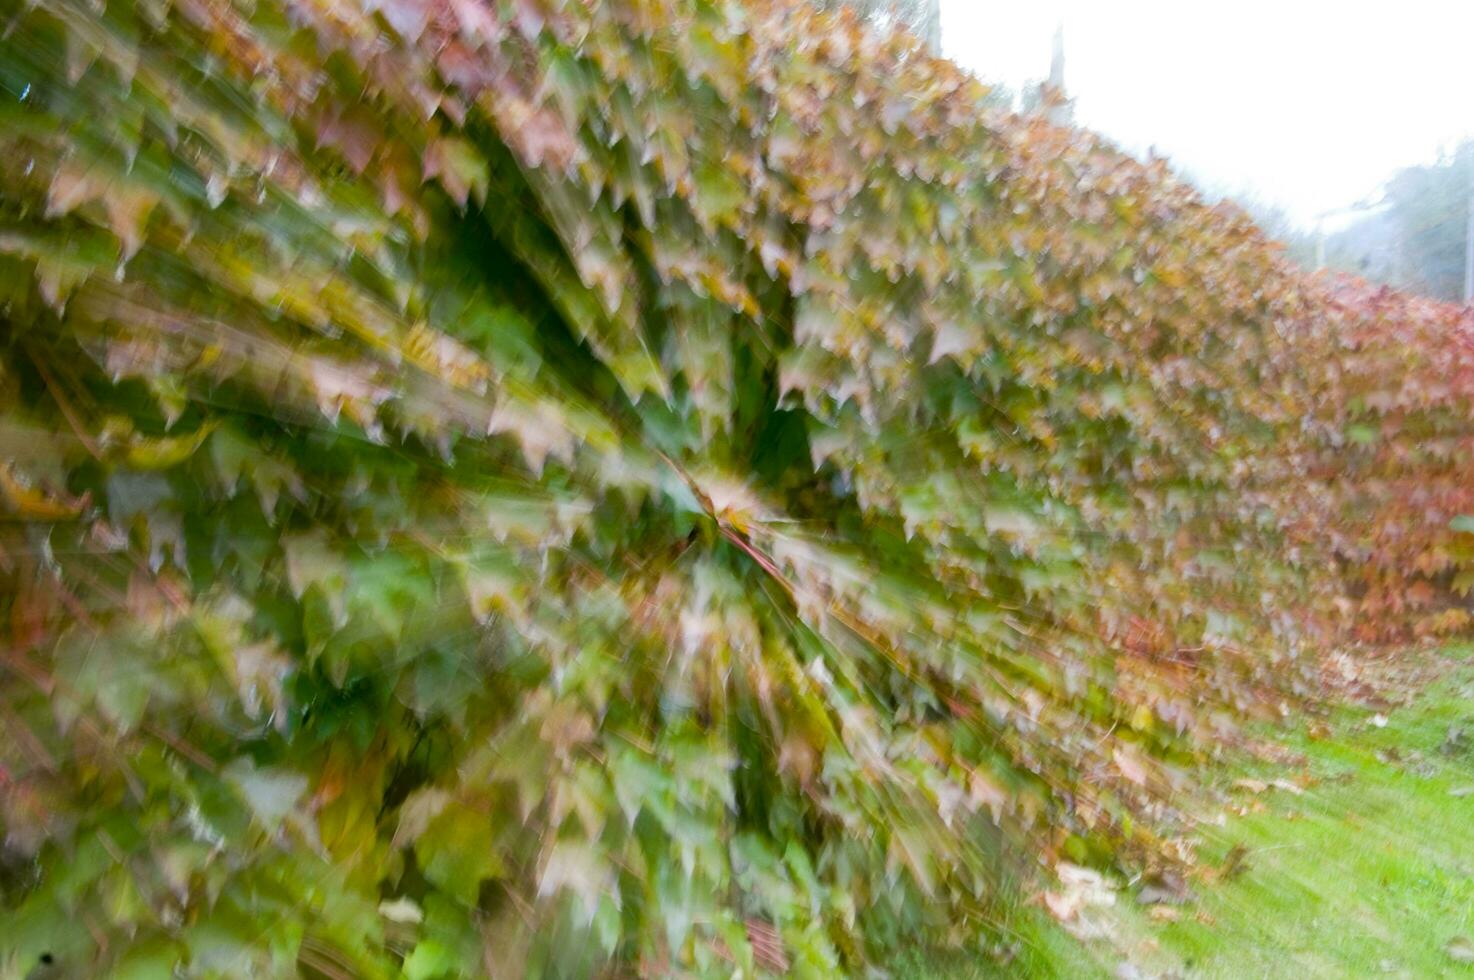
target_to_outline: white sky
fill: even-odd
[[[1152,146],[1210,186],[1284,206],[1301,224],[1312,225],[1319,213],[1367,199],[1399,167],[1429,161],[1474,131],[1474,0],[941,0],[943,53],[985,79],[1017,86],[1047,76],[1055,26],[1065,25],[1065,89],[1076,101],[1076,119],[1138,153]]]

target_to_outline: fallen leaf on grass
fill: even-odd
[[[1445,945],[1445,952],[1450,958],[1461,963],[1474,963],[1474,941],[1465,936],[1456,936]]]
[[[1042,896],[1043,903],[1051,915],[1060,922],[1066,922],[1073,918],[1083,905],[1077,896],[1067,892],[1045,892]]]
[[[988,948],[987,953],[993,962],[1001,966],[1006,966],[1013,962],[1020,950],[1020,943],[1016,941],[994,943]]]
[[[1385,728],[1388,723],[1388,718],[1385,714],[1378,713],[1370,718],[1370,724],[1377,728]]]
[[[1060,922],[1067,923],[1073,920],[1081,910],[1091,906],[1100,907],[1113,905],[1116,898],[1113,885],[1099,872],[1063,862],[1055,868],[1062,886],[1059,891],[1043,893],[1042,899],[1049,912]]]
[[[1244,870],[1244,860],[1248,852],[1246,847],[1241,843],[1235,843],[1226,854],[1222,863],[1216,870],[1217,877],[1221,880],[1230,880]]]
[[[1306,760],[1305,756],[1279,743],[1271,741],[1258,741],[1249,743],[1244,747],[1259,760],[1285,766],[1300,766],[1305,764]]]
[[[1087,940],[1109,936],[1112,931],[1111,924],[1098,909],[1114,905],[1116,900],[1115,885],[1101,874],[1093,870],[1062,862],[1055,869],[1062,885],[1058,891],[1042,893],[1041,898],[1046,908],[1065,930],[1080,939]]]
[[[1233,783],[1234,788],[1241,789],[1254,794],[1260,794],[1271,788],[1279,789],[1295,795],[1301,795],[1304,791],[1301,787],[1288,780],[1278,779],[1267,781],[1249,778],[1240,778]]]
[[[1137,895],[1138,903],[1144,905],[1181,905],[1192,898],[1192,893],[1181,876],[1174,872],[1168,871],[1154,876],[1145,883]]]
[[[1469,732],[1463,725],[1456,724],[1449,727],[1444,740],[1438,749],[1441,753],[1448,756],[1460,756],[1469,750],[1471,743]]]
[[[1448,796],[1459,798],[1474,795],[1474,786],[1463,786],[1454,788],[1448,791]]]
[[[1158,923],[1166,923],[1179,921],[1181,915],[1180,911],[1171,905],[1153,905],[1148,912],[1148,916],[1151,921]]]

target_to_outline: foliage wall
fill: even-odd
[[[6,2],[0,8],[0,495],[5,654],[0,670],[1,971],[20,977],[43,957],[85,974],[404,976],[850,972],[895,943],[968,941],[994,917],[999,862],[1142,861],[1171,850],[1169,796],[1201,754],[1231,739],[1238,720],[1307,691],[1342,588],[1327,542],[1359,554],[1342,503],[1393,508],[1335,453],[1348,425],[1381,426],[1357,459],[1417,476],[1398,427],[1412,417],[1457,427],[1468,401],[1383,403],[1385,336],[1402,328],[1396,299],[1349,299],[1299,277],[1242,214],[1206,207],[1159,163],[1139,164],[1083,133],[991,111],[983,88],[915,45],[783,3],[667,0],[151,0]],[[1451,429],[1432,457],[1454,483],[1463,444]],[[1396,357],[1420,359],[1420,332],[1397,340]],[[1402,510],[1385,527],[1422,527]]]
[[[1311,411],[1323,435],[1298,447],[1296,469],[1304,476],[1294,537],[1319,548],[1339,574],[1342,593],[1333,599],[1341,636],[1368,643],[1445,635],[1466,630],[1470,623],[1467,597],[1474,582],[1474,484],[1468,462],[1474,455],[1474,308],[1459,308],[1351,280],[1326,282],[1321,319],[1303,340],[1306,377],[1317,395]]]

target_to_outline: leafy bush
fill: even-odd
[[[9,4],[0,46],[0,280],[5,326],[0,365],[0,568],[9,612],[2,682],[0,964],[20,976],[43,954],[86,974],[331,975],[848,972],[898,942],[963,942],[987,927],[1000,862],[1138,860],[1157,851],[1187,765],[1232,734],[1236,719],[1307,688],[1339,582],[1326,546],[1348,500],[1373,505],[1335,450],[1347,405],[1323,401],[1330,375],[1350,369],[1344,397],[1389,375],[1333,329],[1360,314],[1293,270],[1241,214],[1206,207],[1158,163],[1138,164],[1083,133],[995,113],[978,84],[915,46],[778,2],[445,0],[75,3]]]
[[[1353,638],[1373,642],[1460,631],[1468,626],[1467,596],[1474,581],[1474,485],[1468,463],[1474,456],[1474,309],[1450,306],[1347,280],[1330,283],[1321,324],[1300,355],[1317,396],[1313,412],[1322,438],[1304,443],[1298,467],[1307,477],[1298,522],[1306,540],[1326,550],[1345,580],[1347,596],[1339,600],[1341,615]]]

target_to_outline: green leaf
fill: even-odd
[[[469,906],[476,904],[482,881],[503,875],[505,871],[491,815],[454,802],[430,820],[424,830],[414,840],[415,855],[427,879],[448,895]]]
[[[425,939],[418,943],[404,960],[403,969],[406,980],[431,980],[431,978],[453,975],[457,965],[457,959],[443,943],[433,939]]]

